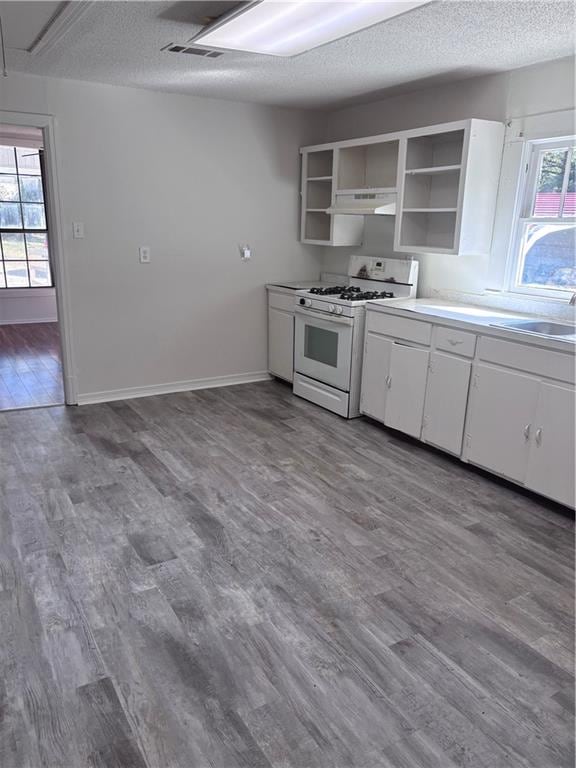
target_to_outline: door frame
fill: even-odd
[[[54,272],[54,279],[60,337],[63,382],[66,405],[76,405],[78,401],[77,383],[74,348],[71,327],[70,293],[67,266],[64,254],[61,203],[58,178],[58,166],[56,148],[56,119],[50,115],[0,110],[0,123],[17,126],[32,127],[42,129],[44,144],[45,186],[47,199],[45,200],[48,225],[51,266]]]

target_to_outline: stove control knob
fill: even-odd
[[[311,307],[312,305],[312,300],[310,299],[306,299],[306,306]]]
[[[343,312],[343,308],[340,306],[336,306],[335,310],[336,314],[341,315]]]
[[[335,311],[335,305],[331,304],[329,304],[328,307],[329,312],[334,313]]]

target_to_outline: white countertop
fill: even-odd
[[[445,320],[448,325],[462,327],[481,332],[485,335],[491,335],[505,338],[509,340],[538,346],[574,354],[576,347],[576,334],[560,337],[552,337],[494,326],[493,323],[514,319],[539,320],[550,323],[550,318],[541,318],[537,316],[504,311],[496,308],[440,300],[421,298],[423,299],[401,299],[383,304],[368,302],[367,310],[393,314],[423,320],[434,318],[435,322]]]

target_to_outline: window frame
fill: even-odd
[[[540,169],[540,156],[542,151],[564,148],[568,148],[567,169],[565,176],[566,184],[563,188],[562,206],[564,202],[569,174],[569,163],[576,152],[571,149],[576,146],[576,136],[568,135],[560,137],[531,139],[524,142],[520,172],[520,187],[513,215],[512,235],[507,259],[504,286],[506,292],[530,298],[552,299],[563,301],[569,300],[574,292],[570,289],[524,286],[519,283],[519,276],[522,265],[521,250],[525,226],[529,224],[560,224],[564,222],[573,222],[576,226],[576,216],[540,217],[532,217]]]
[[[21,234],[24,238],[24,245],[26,252],[26,259],[21,261],[26,265],[28,277],[28,285],[22,286],[8,286],[6,276],[5,278],[6,286],[0,285],[0,297],[4,291],[34,291],[51,289],[55,288],[54,273],[51,255],[51,249],[46,200],[46,187],[44,157],[43,149],[39,147],[24,147],[20,146],[13,148],[27,149],[38,153],[40,173],[39,175],[42,188],[42,202],[46,227],[39,229],[30,229],[25,227],[17,228],[0,227],[0,234]],[[50,277],[50,283],[45,285],[32,285],[30,274],[30,261],[42,261],[37,259],[29,259],[26,233],[37,234],[46,234],[48,246],[48,256],[47,260]],[[21,194],[20,176],[37,176],[37,174],[20,173],[17,154],[16,161],[15,174],[7,174],[16,176],[18,182],[19,198]],[[0,264],[13,261],[3,258],[3,252],[0,256]],[[24,224],[22,204],[23,200],[19,201],[23,225]],[[14,146],[8,144],[4,146]]]

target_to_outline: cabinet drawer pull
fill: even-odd
[[[523,432],[525,440],[529,440],[530,436],[531,426],[531,424],[528,424],[524,427]]]
[[[459,339],[457,339],[447,338],[448,342],[451,346],[455,346],[459,345],[463,343],[463,341]]]
[[[538,428],[535,434],[535,438],[537,445],[541,445],[542,439],[542,428]]]

